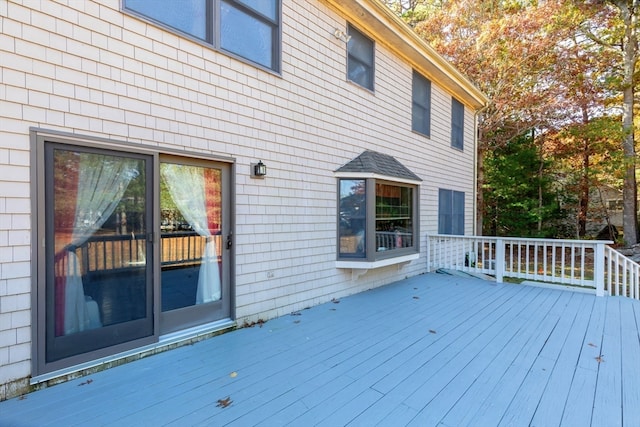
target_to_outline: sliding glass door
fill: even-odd
[[[153,245],[150,238],[152,227],[152,157],[53,143],[47,143],[45,147],[45,222],[46,284],[44,293],[46,344],[45,358],[48,363],[89,353],[153,335],[152,282]]]
[[[54,371],[156,342],[164,335],[230,318],[232,314],[231,272],[232,234],[230,209],[231,163],[166,155],[155,152],[133,152],[130,147],[101,144],[87,145],[73,144],[62,138],[39,137],[35,170],[37,174],[37,230],[34,248],[37,273],[36,335],[38,341],[35,372],[40,373]]]
[[[229,317],[230,313],[230,293],[228,267],[228,255],[232,240],[228,216],[228,198],[226,188],[229,175],[228,165],[194,161],[185,164],[184,159],[162,157],[160,165],[161,258],[161,332],[166,333]]]

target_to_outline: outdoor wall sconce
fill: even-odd
[[[346,34],[344,31],[338,28],[336,28],[333,34],[335,38],[344,42],[344,43],[348,43],[351,38],[351,36]]]
[[[258,163],[252,163],[251,165],[252,177],[261,178],[262,178],[267,175],[267,168],[265,164],[260,160],[259,159]]]

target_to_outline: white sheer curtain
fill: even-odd
[[[161,175],[173,200],[181,214],[199,235],[207,238],[199,274],[196,298],[196,304],[201,304],[221,299],[221,287],[219,266],[215,242],[208,227],[207,206],[204,172],[203,167],[165,163],[161,163]]]
[[[130,181],[139,175],[136,160],[96,154],[84,154],[80,154],[77,189],[77,197],[75,203],[75,217],[71,245],[72,249],[81,245],[103,225],[118,205]],[[66,265],[64,295],[64,334],[66,335],[101,326],[89,314],[89,308],[85,297],[79,262],[74,249],[69,251]]]

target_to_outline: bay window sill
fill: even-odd
[[[336,261],[336,268],[346,269],[365,270],[373,269],[377,268],[384,267],[391,265],[406,263],[419,258],[420,254],[418,252],[413,254],[405,255],[396,257],[388,258],[381,260],[369,262],[364,261],[346,261],[342,260]]]

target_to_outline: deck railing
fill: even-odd
[[[146,234],[131,234],[110,236],[101,235],[93,236],[80,246],[69,246],[65,250],[72,250],[77,256],[81,263],[80,270],[83,274],[100,273],[106,271],[123,270],[146,264]],[[207,239],[192,231],[176,231],[161,234],[161,267],[166,267],[191,265],[200,263]],[[220,234],[216,234],[215,238],[218,255],[221,253],[222,238]]]
[[[640,299],[640,265],[609,246],[605,247],[605,293],[608,295],[618,295],[627,296],[636,299]]]
[[[501,282],[507,277],[545,283],[573,286],[592,290],[598,295],[621,295],[640,300],[640,265],[611,248],[611,241],[545,239],[475,236],[427,235],[428,267],[431,271],[443,268],[475,273],[482,273],[495,276],[497,281]]]

